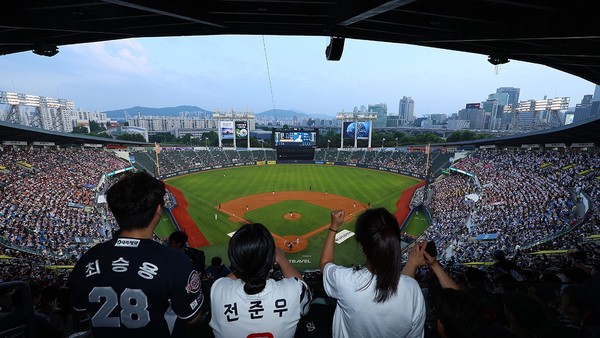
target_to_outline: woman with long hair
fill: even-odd
[[[232,269],[232,273],[215,281],[211,289],[211,326],[216,337],[293,337],[300,317],[308,312],[311,294],[301,275],[286,258],[282,250],[276,247],[271,233],[261,224],[256,223],[244,225],[235,232],[229,243],[228,254]],[[279,265],[283,278],[277,282],[269,276],[275,262]]]
[[[367,210],[357,218],[355,234],[356,239],[366,258],[365,266],[361,268],[339,266],[333,263],[335,235],[338,231],[345,217],[345,212],[341,210],[331,212],[331,222],[323,249],[320,262],[325,290],[328,295],[338,301],[333,320],[333,337],[424,337],[425,301],[419,285],[413,277],[417,267],[426,263],[424,254],[425,244],[419,243],[410,251],[408,262],[403,266],[401,259],[400,230],[395,217],[382,207]]]

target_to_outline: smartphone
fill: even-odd
[[[428,241],[426,245],[425,251],[431,256],[435,258],[437,255],[437,249],[434,241]]]

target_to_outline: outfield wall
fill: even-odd
[[[394,173],[417,178],[421,179],[425,179],[425,175],[410,172],[381,166],[360,164],[341,162],[308,161],[294,160],[289,160],[287,161],[257,161],[227,164],[211,166],[180,171],[158,176],[162,180],[179,176],[211,170],[247,166],[249,166],[283,164],[303,164],[326,165],[344,166],[376,170]]]

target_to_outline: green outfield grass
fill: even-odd
[[[424,213],[420,211],[416,211],[418,212],[413,213],[410,218],[403,231],[412,236],[416,237],[422,234],[426,230],[429,225],[429,222],[426,217]]]
[[[155,230],[155,234],[162,239],[166,239],[175,229],[175,228],[169,217],[167,217],[163,215],[163,217],[157,226]]]
[[[254,223],[268,224],[271,231],[281,236],[294,235],[302,235],[319,227],[327,223],[331,210],[309,203],[302,201],[287,200],[289,201],[284,201],[258,209],[249,212],[244,215],[244,218]],[[299,215],[300,219],[291,220],[285,219],[283,216],[290,213],[290,211]]]
[[[221,256],[228,265],[227,253],[228,233],[234,232],[241,224],[229,220],[227,215],[218,210],[218,204],[237,198],[264,192],[298,190],[322,192],[348,197],[373,207],[384,207],[393,213],[396,209],[395,205],[402,191],[418,182],[418,179],[390,173],[351,167],[319,165],[280,165],[243,167],[211,171],[188,175],[167,180],[167,184],[173,185],[183,192],[189,204],[188,212],[210,243],[209,247],[203,247],[208,261],[215,255]],[[287,234],[300,235],[329,222],[329,210],[312,204],[300,201],[283,201],[267,207],[250,211],[247,216],[250,221],[264,223],[271,231],[283,236]],[[318,269],[320,254],[325,234],[320,233],[310,239],[306,250],[296,254],[286,255],[299,270]],[[345,265],[362,264],[364,259],[353,238],[336,246],[336,263]],[[301,220],[289,222],[283,219],[283,215],[291,210],[302,212]],[[354,225],[352,221],[344,224],[342,228],[353,230]],[[305,231],[297,233],[302,220],[311,223],[303,223],[302,227],[306,227]]]

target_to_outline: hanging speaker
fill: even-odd
[[[333,35],[330,39],[330,43],[329,44],[326,48],[325,55],[326,53],[326,59],[330,61],[339,61],[341,58],[343,51],[345,39],[344,37],[333,37]]]

